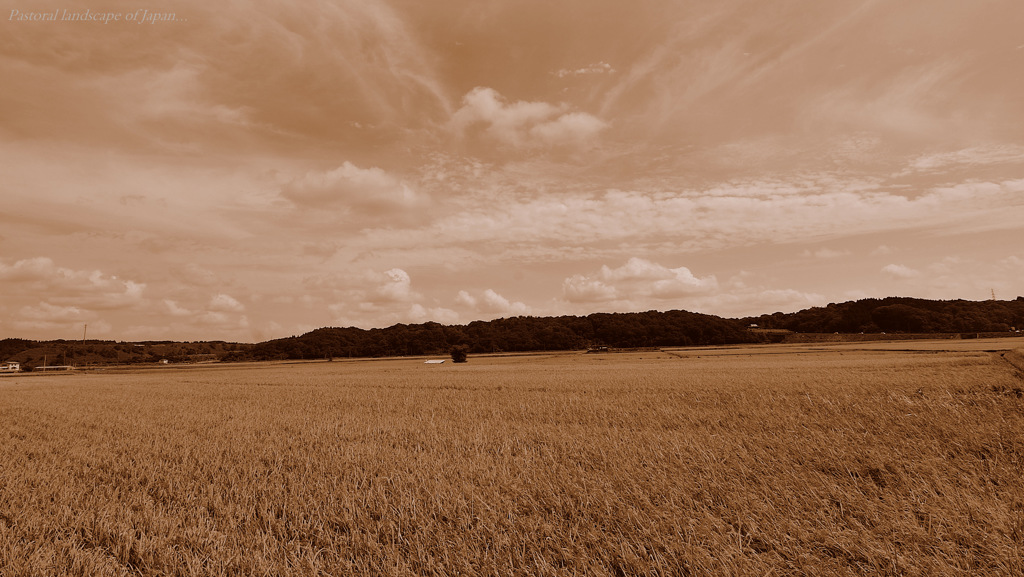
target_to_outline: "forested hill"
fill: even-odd
[[[649,311],[640,313],[597,313],[584,317],[569,316],[553,317],[516,317],[487,321],[476,321],[466,325],[444,326],[434,322],[412,325],[399,324],[383,329],[321,328],[301,336],[275,340],[257,344],[248,353],[251,359],[347,357],[446,354],[453,345],[466,345],[471,353],[581,349],[589,346],[640,347],[703,345],[756,342],[759,337],[746,330],[746,325],[737,320],[683,311]],[[240,351],[227,360],[243,359],[245,354]]]
[[[467,345],[472,353],[508,351],[567,350],[597,346],[626,347],[694,346],[762,342],[777,339],[778,335],[747,329],[754,323],[761,329],[782,329],[803,333],[932,333],[1001,332],[1024,328],[1024,296],[1012,301],[940,301],[893,297],[882,299],[867,299],[813,308],[789,314],[779,313],[739,319],[730,319],[682,311],[627,313],[597,313],[582,317],[517,317],[449,326],[432,323],[409,325],[400,324],[383,329],[321,328],[301,336],[264,342],[230,356],[228,360],[245,358],[263,359],[383,356],[433,354],[445,354],[453,345]]]
[[[1024,296],[1012,301],[940,301],[895,297],[831,304],[787,314],[782,313],[734,319],[681,311],[626,313],[597,313],[582,317],[517,317],[447,326],[432,322],[412,325],[399,324],[383,329],[322,328],[303,335],[255,344],[214,342],[177,343],[170,341],[131,343],[108,341],[35,341],[13,338],[0,340],[0,361],[18,361],[26,370],[47,362],[82,366],[116,364],[168,362],[172,363],[344,357],[367,357],[447,354],[453,346],[464,345],[473,353],[584,349],[603,346],[621,348],[713,345],[776,341],[787,338],[786,331],[797,333],[1001,333],[1024,328]]]
[[[1024,328],[1024,296],[1012,301],[969,301],[961,300],[945,301],[895,297],[880,299],[865,299],[802,310],[794,313],[777,313],[742,319],[746,323],[769,329],[785,329],[796,332],[811,333],[876,333],[880,332],[899,333],[934,333],[1001,332]]]

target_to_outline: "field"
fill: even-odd
[[[474,357],[466,365],[426,365],[421,358],[87,372],[0,378],[0,575],[959,575],[1024,575],[1024,411],[1022,339],[995,340],[685,349],[625,354],[566,354]]]

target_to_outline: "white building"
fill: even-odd
[[[0,372],[20,372],[20,363],[12,361],[8,361],[0,364]]]

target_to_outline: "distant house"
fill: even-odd
[[[443,359],[433,359],[425,361],[425,364],[441,364],[445,362],[445,360]]]
[[[0,373],[13,372],[20,372],[20,363],[12,361],[8,361],[0,364]]]

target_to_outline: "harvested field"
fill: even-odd
[[[74,575],[1024,575],[1024,402],[1021,375],[998,351],[1022,348],[1017,338],[961,350],[807,347],[679,350],[612,355],[559,354],[471,358],[467,365],[424,365],[422,359],[303,363],[20,377],[0,379],[0,575]]]

